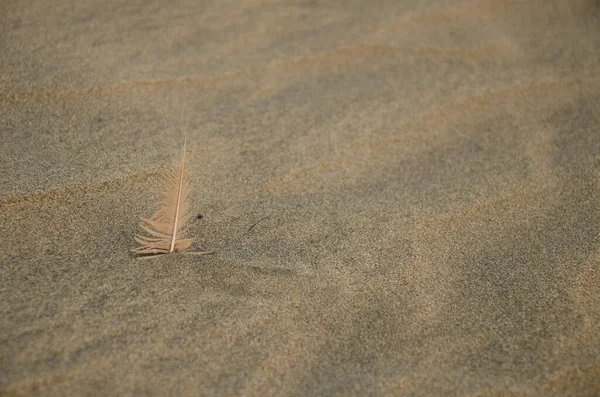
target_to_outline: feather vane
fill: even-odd
[[[184,145],[181,162],[178,166],[167,171],[162,181],[162,190],[156,193],[162,198],[156,213],[150,219],[142,218],[139,226],[150,236],[136,235],[134,240],[142,245],[132,250],[138,254],[166,254],[178,251],[182,251],[190,247],[193,239],[184,237],[187,231],[186,224],[190,219],[188,198],[192,190],[192,185],[186,179],[186,165],[185,161],[186,145],[184,141]]]

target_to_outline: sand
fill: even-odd
[[[289,1],[85,1],[5,0],[0,3],[0,392],[3,396],[592,396],[600,395],[600,26],[600,2],[592,0]],[[175,254],[142,262],[131,253],[140,218],[152,215],[157,198],[151,191],[165,167],[178,161],[185,134],[191,154],[190,178],[196,185],[190,201],[195,215],[190,227],[194,250],[215,250],[215,255],[198,257]]]

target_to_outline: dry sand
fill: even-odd
[[[428,396],[600,396],[600,3],[594,0],[274,1],[1,0],[0,5],[0,394],[8,396],[331,396],[335,395]],[[174,255],[141,262],[131,255],[140,216],[150,216],[154,209],[153,182],[164,166],[177,161],[185,133],[192,151],[193,209],[204,216],[191,222],[194,249],[214,249],[217,255],[200,257]]]

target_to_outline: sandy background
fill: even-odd
[[[8,396],[238,396],[422,395],[427,396],[600,396],[600,2],[595,0],[283,1],[91,1],[1,0],[0,11],[0,394]],[[178,160],[185,133],[191,150],[192,208],[204,217],[192,220],[193,248],[216,250],[215,256],[195,257],[176,255],[140,262],[131,255],[140,216],[152,215],[156,198],[151,192],[158,174]]]

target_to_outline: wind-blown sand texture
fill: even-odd
[[[600,389],[600,2],[593,0],[274,1],[4,0],[0,4],[0,393],[4,396],[366,396],[598,396]],[[217,255],[196,257],[173,254],[142,262],[132,255],[140,217],[152,215],[157,197],[150,192],[164,167],[177,163],[184,134],[191,150],[192,210],[203,217],[191,219],[192,250],[215,250]]]

